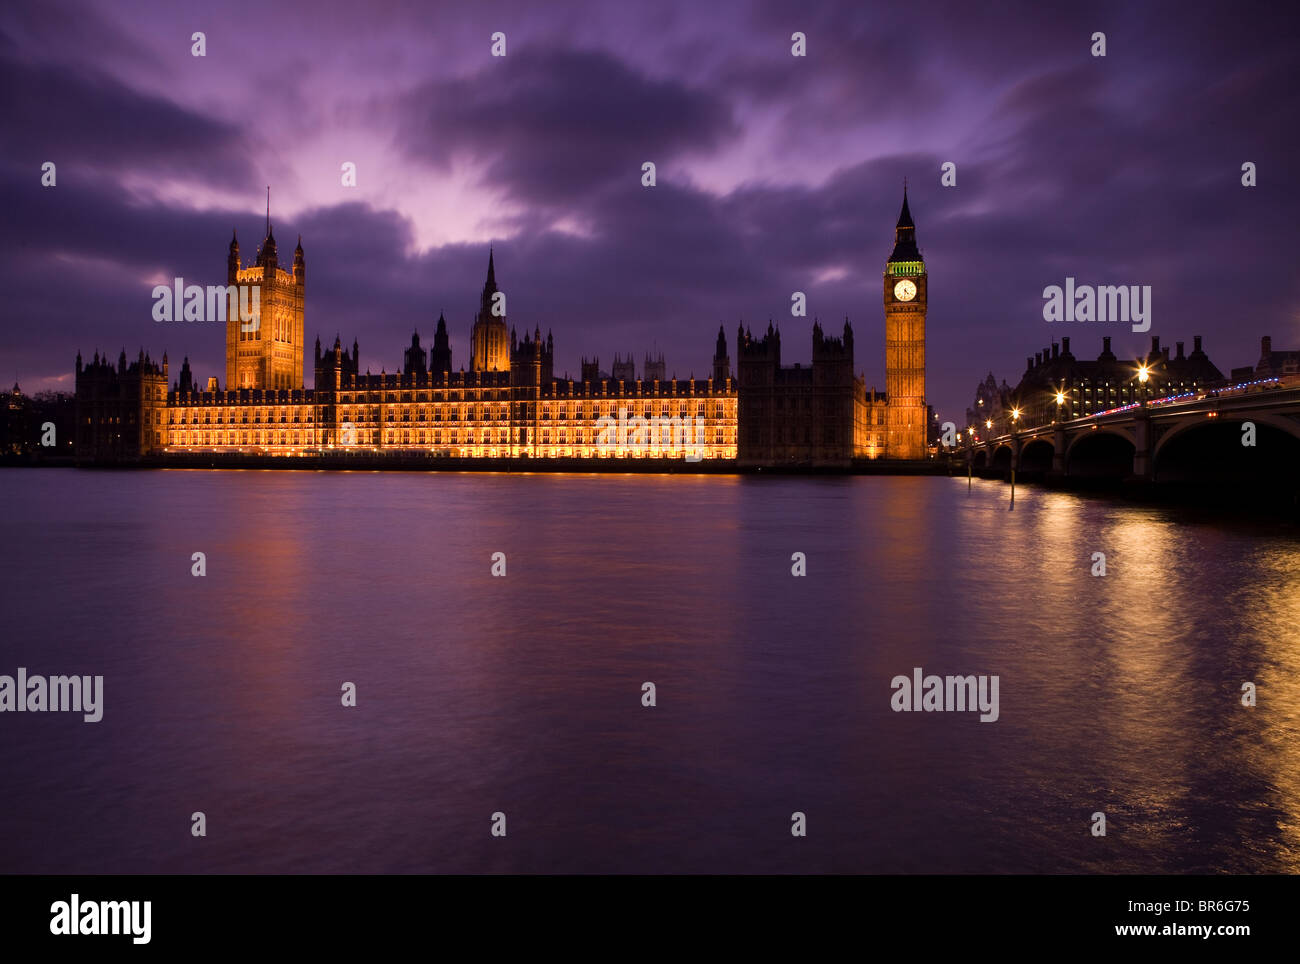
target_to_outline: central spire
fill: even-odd
[[[499,290],[495,279],[494,258],[493,252],[490,247],[487,275],[480,301],[480,314],[485,318],[489,317],[494,296]]]
[[[895,243],[892,254],[888,259],[889,263],[910,262],[918,262],[922,260],[915,238],[915,227],[908,202],[907,189],[905,180],[902,206],[896,227]]]
[[[480,301],[480,307],[471,332],[471,371],[509,371],[511,367],[505,315],[505,294],[499,292],[495,276],[494,251],[490,247],[488,270]]]
[[[907,192],[906,177],[904,180],[904,196],[901,210],[897,225],[897,229],[908,228],[914,229],[915,226],[911,215],[908,203]]]

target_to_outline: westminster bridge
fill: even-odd
[[[1300,489],[1300,386],[1294,379],[1270,379],[1213,391],[1143,401],[1077,418],[1021,428],[1017,411],[1000,420],[1004,430],[985,439],[967,434],[955,455],[964,454],[975,474],[1004,477],[1017,472],[1022,478],[1111,479],[1153,483],[1189,483],[1247,482]]]

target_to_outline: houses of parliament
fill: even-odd
[[[725,330],[718,330],[709,379],[668,379],[663,358],[648,359],[639,379],[632,359],[615,358],[611,374],[601,372],[598,359],[582,359],[580,379],[554,377],[554,339],[536,327],[520,339],[500,308],[493,253],[471,330],[468,368],[455,369],[446,318],[440,316],[428,350],[414,333],[399,372],[374,374],[359,371],[359,344],[314,345],[314,387],[304,387],[306,265],[300,238],[289,269],[282,267],[271,224],[251,264],[243,265],[236,236],[227,253],[225,388],[213,377],[197,385],[187,358],[170,388],[168,355],[157,362],[143,351],[129,363],[123,350],[115,363],[96,353],[88,363],[76,358],[76,454],[84,462],[125,462],[199,452],[238,461],[239,455],[314,456],[366,450],[434,460],[605,460],[618,458],[724,460],[741,468],[778,467],[848,468],[858,459],[922,459],[927,457],[927,409],[925,401],[925,327],[928,279],[905,194],[884,276],[886,391],[869,390],[854,369],[854,334],[848,319],[837,336],[814,323],[812,365],[782,366],[780,332],[771,324],[758,337],[742,325],[737,333],[736,370],[732,371]],[[259,323],[241,324],[237,290],[243,284],[260,288]],[[657,431],[669,424],[694,426],[689,434]],[[613,423],[637,427],[625,435],[601,430]]]

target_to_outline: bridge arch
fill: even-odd
[[[1067,475],[1077,477],[1106,478],[1122,478],[1133,474],[1136,444],[1131,432],[1120,428],[1099,427],[1082,431],[1069,441],[1065,454],[1065,470]]]
[[[981,469],[987,467],[989,457],[986,449],[981,448],[974,453],[973,464],[974,468]]]
[[[1020,456],[1020,470],[1025,473],[1040,472],[1047,472],[1051,470],[1055,453],[1055,445],[1053,439],[1049,436],[1042,436],[1028,440],[1022,446]]]
[[[1163,450],[1173,441],[1181,436],[1214,423],[1231,424],[1236,426],[1238,434],[1243,430],[1239,427],[1246,422],[1254,422],[1256,426],[1268,425],[1300,441],[1300,423],[1290,419],[1271,415],[1225,414],[1210,420],[1203,414],[1190,416],[1162,435],[1154,447],[1153,457],[1157,462]]]
[[[1073,450],[1086,439],[1106,434],[1115,435],[1128,442],[1136,448],[1136,439],[1132,430],[1117,426],[1096,427],[1085,428],[1075,432],[1070,437],[1066,446],[1065,456],[1067,463]]]
[[[998,445],[993,452],[991,466],[995,469],[1004,470],[1008,470],[1012,467],[1014,456],[1014,451],[1010,444],[1004,443]]]
[[[1252,500],[1294,502],[1296,481],[1300,474],[1300,425],[1284,417],[1248,413],[1228,414],[1209,419],[1202,413],[1182,421],[1164,434],[1154,447],[1152,469],[1156,483],[1213,490],[1226,500],[1240,500],[1243,496]],[[1255,445],[1242,445],[1244,422],[1255,424]]]

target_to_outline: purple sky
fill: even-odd
[[[440,309],[448,316],[455,366],[468,365],[469,332],[491,243],[512,326],[555,332],[557,373],[579,374],[579,356],[597,354],[606,370],[615,352],[664,351],[669,375],[707,377],[719,321],[733,353],[736,322],[781,326],[786,363],[809,360],[813,314],[836,331],[847,314],[856,329],[856,365],[871,386],[885,387],[881,280],[905,177],[929,273],[929,396],[943,416],[959,418],[988,369],[1015,383],[1029,354],[1068,334],[1078,355],[1095,356],[1106,333],[1121,356],[1203,333],[1209,354],[1223,370],[1257,360],[1259,335],[1272,334],[1276,348],[1300,348],[1300,282],[1297,273],[1297,20],[1279,5],[1109,4],[833,3],[338,3],[20,3],[0,11],[0,208],[5,214],[0,377],[31,391],[71,387],[75,352],[170,352],[173,376],[188,353],[197,376],[224,375],[222,325],[153,322],[151,287],[179,275],[189,283],[222,284],[232,226],[247,263],[262,236],[266,184],[283,260],[301,232],[307,259],[307,341],[359,338],[363,368],[395,370],[415,327],[428,345]],[[1069,276],[1081,283],[1152,285],[1154,326],[1143,336],[1120,324],[1044,322],[1042,289]],[[808,293],[809,318],[790,317],[790,294]],[[789,55],[793,31],[808,35],[808,57]],[[658,164],[658,187],[640,186],[644,160]],[[57,188],[40,186],[42,162],[57,163]],[[507,57],[490,57],[492,32],[506,32]],[[1093,31],[1106,32],[1107,57],[1089,55]],[[943,162],[957,164],[957,187],[939,186]],[[1257,164],[1259,187],[1241,186],[1243,162]],[[206,33],[207,57],[190,56],[192,32]],[[342,162],[357,164],[358,186],[341,186]]]

